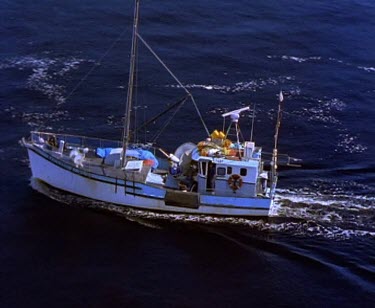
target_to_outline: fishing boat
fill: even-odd
[[[120,141],[113,141],[89,137],[36,131],[32,131],[29,137],[22,139],[22,143],[27,149],[33,178],[62,191],[124,207],[163,212],[227,216],[268,216],[274,201],[276,191],[278,156],[277,144],[281,117],[283,96],[280,91],[278,112],[273,152],[266,168],[261,147],[256,146],[252,138],[243,141],[239,123],[243,113],[252,111],[249,106],[230,111],[221,115],[224,122],[222,129],[210,132],[204,122],[195,100],[191,94],[141,36],[138,31],[139,13],[139,0],[135,0],[135,5],[127,98],[122,137]],[[132,139],[134,134],[131,124],[134,96],[135,60],[139,41],[143,43],[185,91],[187,95],[176,104],[177,108],[186,101],[192,101],[208,137],[200,142],[183,142],[172,154],[153,144],[139,144]]]

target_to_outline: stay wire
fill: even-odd
[[[169,124],[177,113],[181,108],[186,100],[179,105],[177,107],[170,117],[165,123],[161,129],[159,131],[154,137],[152,141],[153,144],[155,144],[157,140]]]
[[[208,129],[204,121],[200,111],[195,101],[193,96],[188,90],[179,80],[174,74],[168,67],[155,52],[151,47],[142,37],[139,33],[136,33],[136,34],[140,40],[145,46],[159,62],[167,71],[174,79],[179,85],[190,97],[201,121],[208,136],[210,136],[209,130]]]
[[[121,38],[127,31],[126,27],[122,32],[104,53],[99,59],[99,60],[95,62],[91,68],[80,80],[73,88],[68,94],[65,98],[65,101],[69,100],[69,99],[81,85],[91,74],[101,63],[102,61],[108,54],[118,42]],[[55,108],[58,109],[59,107],[62,103],[58,104],[57,105]]]
[[[128,29],[126,28],[125,28],[118,37],[114,40],[110,46],[99,59],[100,60],[96,61],[89,71],[87,72],[69,93],[66,97],[65,100],[68,100],[73,94],[81,85],[91,74],[101,63],[103,60],[115,46],[120,40],[125,33],[126,33]]]

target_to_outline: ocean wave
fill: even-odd
[[[344,111],[347,107],[347,104],[342,100],[338,98],[333,98],[325,97],[319,98],[302,95],[300,93],[296,93],[292,95],[298,96],[299,94],[298,100],[303,102],[303,106],[294,109],[289,112],[289,114],[300,117],[303,121],[316,122],[320,122],[324,124],[337,125],[342,123],[339,120],[336,116],[336,113]]]
[[[66,90],[65,86],[61,84],[61,78],[71,71],[78,69],[79,65],[88,60],[73,57],[65,58],[54,58],[44,57],[24,56],[26,57],[4,59],[0,64],[0,69],[16,69],[27,72],[29,74],[26,81],[26,87],[31,90],[38,91],[59,105],[64,104],[66,99],[64,96]]]
[[[320,231],[316,233],[319,235],[324,231],[326,236],[333,237],[346,237],[354,235],[361,235],[359,236],[369,235],[373,236],[375,233],[375,228],[371,222],[372,218],[375,214],[375,198],[371,197],[366,197],[341,194],[322,194],[311,192],[306,193],[290,190],[278,190],[278,193],[275,204],[274,217],[285,217],[299,219],[312,222],[317,225],[313,228],[309,227],[308,231]]]
[[[348,131],[348,130],[339,119],[337,115],[340,113],[345,111],[347,107],[347,103],[338,98],[330,98],[326,97],[320,98],[302,96],[298,99],[305,101],[304,106],[293,110],[289,114],[298,117],[304,121],[313,122],[317,122],[337,128],[337,140],[334,151],[340,153],[342,152],[347,153],[364,153],[368,148],[368,146],[362,143],[358,135],[356,135]]]
[[[353,196],[325,196],[308,192],[288,190],[279,190],[275,202],[274,213],[269,219],[255,219],[201,215],[179,214],[172,214],[133,209],[93,200],[60,191],[31,178],[31,186],[41,193],[59,202],[73,206],[77,206],[103,210],[123,217],[128,220],[153,228],[162,228],[159,222],[195,223],[201,225],[228,225],[245,227],[250,231],[256,231],[265,234],[271,233],[287,234],[291,236],[320,237],[337,240],[343,240],[355,237],[375,237],[375,230],[370,219],[363,219],[375,216],[374,198],[353,197],[363,206],[344,202],[341,199],[348,201]],[[363,202],[368,203],[364,206]]]
[[[341,64],[347,66],[359,69],[359,70],[363,70],[370,73],[375,72],[375,67],[371,67],[360,65],[358,65],[348,62],[332,57],[325,58],[320,56],[316,56],[302,57],[298,56],[282,55],[267,55],[267,58],[272,59],[280,59],[284,61],[293,61],[298,63],[313,62],[333,62]]]
[[[344,64],[346,63],[342,60],[336,58],[330,57],[329,56],[328,60],[333,62],[342,63],[340,64]]]
[[[267,55],[267,58],[272,59],[276,59],[289,60],[294,61],[300,63],[311,61],[318,61],[322,59],[323,58],[319,56],[301,57],[284,55],[280,56],[276,55]]]
[[[231,85],[202,84],[185,84],[184,87],[188,89],[199,89],[211,91],[217,91],[223,93],[230,93],[251,92],[255,92],[259,90],[263,89],[268,86],[274,86],[288,83],[289,82],[295,80],[295,76],[277,76],[279,77],[260,78],[252,80],[246,81],[241,81]],[[298,94],[301,90],[297,87],[293,87],[290,91],[295,94]],[[181,86],[176,84],[172,85],[167,85],[164,87],[173,88],[181,88]]]
[[[357,66],[357,68],[363,70],[367,72],[375,72],[375,67],[371,67]]]
[[[53,128],[46,123],[50,124],[54,122],[58,122],[70,119],[68,111],[64,110],[56,110],[52,111],[48,110],[47,112],[34,112],[18,111],[14,106],[9,106],[0,111],[0,114],[3,113],[12,119],[19,119],[21,122],[26,123],[31,127],[39,129],[50,130]]]
[[[260,89],[280,84],[288,83],[287,88],[285,92],[285,96],[291,98],[298,98],[299,102],[303,101],[303,105],[298,108],[294,108],[290,111],[285,111],[285,114],[298,117],[305,122],[312,122],[321,123],[326,126],[341,128],[340,132],[337,136],[338,141],[334,144],[335,148],[333,151],[337,152],[354,153],[362,153],[369,148],[364,144],[362,144],[358,136],[347,133],[337,115],[345,111],[348,104],[341,99],[336,97],[312,97],[301,94],[300,86],[289,83],[296,80],[293,76],[280,76],[276,78],[263,78],[247,81],[238,82],[233,85],[186,84],[186,88],[197,88],[211,91],[214,90],[224,93],[236,93],[249,91],[254,92]],[[210,109],[206,113],[211,114],[229,112],[228,108],[219,106]],[[269,119],[273,119],[275,115],[275,110],[262,110],[262,106],[258,104],[257,108],[258,112],[265,112]],[[181,86],[175,85],[167,85],[167,87],[173,87],[178,88]],[[317,60],[320,57],[312,57]],[[241,115],[244,116],[252,116],[250,115]]]
[[[53,128],[49,127],[46,127],[45,124],[46,122],[50,123],[55,122],[66,120],[70,117],[68,111],[60,110],[58,110],[54,112],[43,113],[33,112],[27,113],[29,112],[23,112],[23,113],[19,115],[23,122],[26,122],[30,127],[44,128],[48,130]]]
[[[280,204],[285,201],[288,201],[294,204],[309,205],[317,205],[327,207],[334,207],[338,209],[349,210],[366,210],[375,211],[375,198],[370,196],[345,194],[350,186],[356,185],[356,183],[348,183],[347,181],[344,183],[326,183],[330,188],[330,192],[327,192],[326,188],[323,183],[312,183],[313,188],[306,188],[293,190],[289,189],[277,189],[278,194],[276,200]],[[324,193],[318,191],[323,188]]]
[[[354,135],[352,135],[349,133],[341,133],[343,134],[339,134],[339,141],[335,150],[335,152],[354,153],[360,153],[364,152],[368,149],[367,146],[363,145],[359,143],[359,137]]]
[[[301,57],[291,56],[284,55],[280,57],[282,58],[280,59],[285,60],[291,60],[296,62],[301,63],[309,61],[318,61],[322,59],[322,57],[318,56],[312,56],[305,58]]]

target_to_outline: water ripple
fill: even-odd
[[[65,103],[65,98],[64,96],[66,91],[65,86],[61,85],[61,78],[71,71],[73,70],[77,70],[81,63],[86,62],[87,60],[75,57],[61,58],[39,57],[35,56],[25,56],[23,57],[11,58],[0,61],[0,70],[9,69],[16,69],[20,71],[25,71],[28,75],[26,83],[27,88],[41,93],[59,105]]]
[[[354,237],[368,237],[375,238],[375,229],[370,218],[375,216],[374,198],[366,198],[347,196],[326,196],[298,191],[286,190],[279,190],[272,216],[264,219],[257,219],[209,216],[205,215],[172,214],[132,209],[72,195],[58,190],[32,179],[31,184],[34,189],[47,196],[60,202],[74,206],[80,206],[90,208],[99,209],[120,215],[127,219],[139,222],[143,225],[149,225],[155,228],[159,228],[158,221],[162,221],[182,223],[195,223],[207,225],[231,225],[245,227],[252,232],[284,234],[294,237],[321,237],[334,240],[344,240]]]

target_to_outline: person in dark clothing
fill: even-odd
[[[216,165],[211,162],[209,162],[208,166],[207,183],[207,189],[212,190],[214,190],[215,186],[215,179],[216,169]]]

